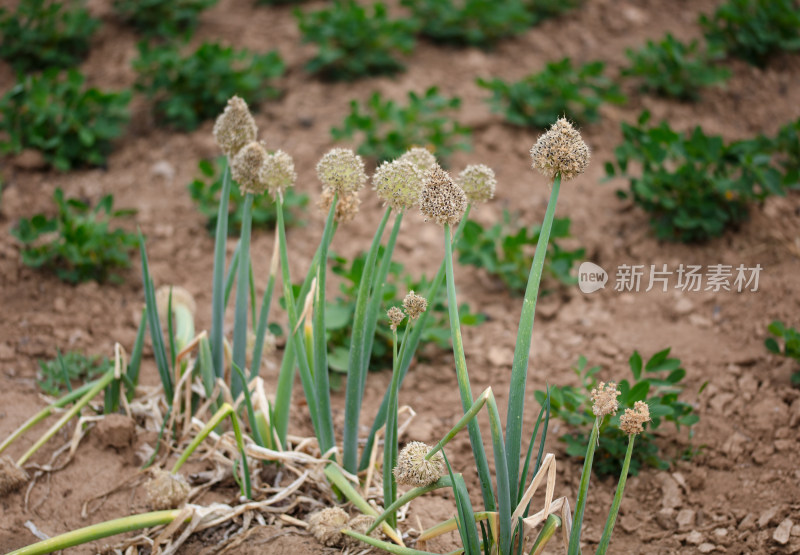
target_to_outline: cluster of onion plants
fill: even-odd
[[[356,302],[347,379],[343,430],[335,430],[328,378],[325,302],[328,250],[339,225],[353,218],[360,208],[359,192],[368,180],[362,159],[348,149],[333,149],[322,158],[316,168],[322,187],[320,204],[327,214],[321,239],[300,287],[293,287],[283,209],[284,194],[297,178],[292,158],[283,151],[268,152],[245,102],[234,96],[214,127],[215,138],[227,158],[217,223],[212,284],[212,323],[210,333],[194,333],[193,302],[179,287],[155,290],[142,237],[141,250],[146,306],[135,352],[137,375],[145,326],[149,328],[156,365],[161,379],[164,436],[174,437],[180,422],[214,411],[170,469],[153,469],[146,488],[154,512],[122,518],[75,531],[21,549],[13,553],[47,553],[114,534],[188,518],[177,508],[187,502],[189,487],[178,471],[207,436],[223,431],[226,418],[231,422],[232,469],[244,500],[253,499],[258,474],[253,459],[288,448],[290,403],[298,373],[325,474],[332,489],[362,513],[353,519],[339,507],[331,507],[310,515],[308,529],[326,546],[347,546],[363,542],[397,554],[429,553],[405,546],[397,511],[418,496],[438,488],[451,488],[456,502],[455,517],[421,533],[417,544],[457,528],[466,554],[540,552],[560,527],[569,553],[577,553],[593,453],[601,419],[617,410],[616,388],[602,383],[593,396],[597,420],[590,440],[574,515],[565,498],[554,500],[555,457],[543,452],[549,414],[547,401],[542,405],[524,459],[522,454],[525,393],[536,302],[561,182],[582,174],[589,162],[589,150],[571,124],[562,118],[532,148],[533,166],[550,179],[551,194],[524,298],[511,377],[507,417],[503,423],[491,387],[474,399],[461,335],[452,248],[473,204],[492,199],[496,183],[493,170],[483,165],[469,166],[454,180],[427,150],[417,148],[377,167],[371,184],[386,208],[370,244]],[[455,368],[463,417],[434,447],[412,441],[399,451],[398,396],[428,318],[427,303],[444,286],[447,292]],[[409,292],[401,307],[381,307],[382,292],[405,212],[418,208],[429,223],[440,226],[446,255],[427,292]],[[388,318],[394,333],[392,379],[366,438],[359,437],[362,405],[377,319]],[[277,214],[274,252],[264,294],[258,303],[250,255],[251,209],[256,195],[271,194]],[[286,342],[272,402],[268,401],[260,371],[273,297],[279,278],[288,321]],[[475,512],[462,474],[453,471],[444,448],[465,427],[469,435],[484,507]],[[631,434],[630,449],[599,552],[605,552],[619,505],[635,434],[649,417],[643,403],[621,419]],[[229,262],[225,250],[229,192],[235,181],[245,197],[239,244]],[[136,386],[119,355],[115,369],[92,385],[84,396],[94,395],[107,387],[106,398],[120,397],[120,384]],[[369,502],[361,476],[368,482],[380,466],[382,510]],[[547,486],[543,510],[530,515],[532,496],[546,479]],[[492,441],[484,441],[476,416],[486,407]],[[232,301],[234,320],[230,342],[225,331],[225,311]],[[56,403],[62,407],[78,397],[75,392]],[[494,459],[494,477],[486,454],[490,445]],[[75,407],[61,419],[66,422],[76,411]],[[12,466],[19,470],[27,457]],[[398,487],[412,488],[401,496]],[[534,539],[525,533],[539,530]],[[538,454],[532,457],[539,436]]]

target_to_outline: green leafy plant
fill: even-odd
[[[63,395],[67,390],[71,391],[74,384],[82,385],[86,382],[93,380],[103,374],[112,366],[107,357],[89,356],[77,351],[70,351],[59,355],[53,360],[40,360],[37,378],[37,383],[44,393],[53,396]]]
[[[412,92],[408,92],[408,105],[402,106],[391,100],[384,100],[379,92],[375,92],[362,108],[357,101],[351,101],[351,112],[345,119],[342,127],[330,129],[334,140],[351,139],[358,133],[364,136],[358,148],[358,154],[375,158],[379,161],[396,159],[413,146],[426,147],[433,151],[439,159],[444,160],[457,149],[468,151],[471,132],[469,128],[449,118],[448,114],[460,106],[460,98],[447,98],[440,95],[437,87],[431,87],[422,95]]]
[[[225,156],[220,156],[215,161],[209,160],[203,160],[197,165],[203,177],[194,180],[189,184],[188,189],[191,197],[198,209],[207,219],[207,227],[211,233],[217,226],[219,202],[222,188],[223,174],[217,170],[225,163]],[[252,208],[252,225],[256,227],[272,227],[278,221],[274,201],[266,196],[259,196],[254,200]],[[293,226],[303,225],[303,220],[298,216],[299,211],[307,206],[309,200],[307,194],[295,192],[294,188],[289,188],[284,195],[284,206],[288,209],[286,215],[286,225]],[[244,207],[244,198],[238,187],[231,187],[228,209],[228,234],[238,234],[241,229]]]
[[[363,6],[352,0],[336,0],[330,7],[311,12],[295,11],[304,42],[317,44],[318,52],[306,66],[309,71],[331,80],[349,80],[372,75],[391,74],[404,70],[404,65],[396,57],[397,53],[409,54],[413,49],[416,21],[409,19],[389,19],[385,4],[379,2],[372,5],[372,14]]]
[[[402,4],[410,9],[414,17],[422,23],[421,33],[431,40],[442,43],[490,47],[502,38],[522,33],[533,24],[535,18],[528,12],[524,0],[466,0],[459,2],[452,0],[402,0]]]
[[[129,91],[114,93],[84,87],[85,77],[74,69],[62,74],[54,67],[39,75],[28,75],[9,90],[0,101],[0,130],[5,132],[8,140],[0,140],[0,153],[17,152],[29,148],[39,150],[47,161],[57,169],[64,170],[83,165],[103,165],[111,150],[112,140],[120,135],[129,117],[127,109],[131,96]]]
[[[505,210],[502,222],[487,228],[470,219],[466,224],[460,239],[455,245],[459,263],[472,265],[479,268],[484,268],[490,275],[500,278],[509,290],[515,294],[523,294],[527,284],[529,271],[541,230],[540,226],[523,227]],[[545,276],[554,279],[563,284],[570,285],[577,283],[576,278],[570,274],[573,264],[584,257],[586,249],[580,248],[573,250],[562,248],[556,240],[570,238],[570,218],[555,218],[553,224],[544,271]]]
[[[266,83],[283,74],[285,66],[278,53],[274,51],[264,54],[257,54],[222,46],[216,43],[203,43],[193,53],[183,56],[176,45],[151,46],[142,41],[139,45],[139,57],[132,63],[138,74],[136,88],[155,102],[155,110],[158,120],[177,129],[188,131],[195,129],[202,121],[215,117],[224,107],[229,97],[239,95],[252,105],[278,95],[278,91]]]
[[[699,42],[695,40],[688,44],[681,42],[668,33],[664,39],[659,42],[647,41],[646,46],[636,51],[627,48],[626,53],[631,65],[622,69],[622,75],[639,78],[642,80],[641,90],[653,92],[662,96],[694,101],[700,99],[701,88],[724,82],[732,73],[726,68],[715,66],[712,62],[716,56],[709,52],[700,50]]]
[[[218,0],[113,0],[113,9],[122,20],[136,28],[140,32],[150,37],[158,38],[189,37],[194,31],[198,24],[199,15],[205,10],[216,4]]]
[[[533,18],[532,23],[535,25],[547,19],[556,17],[578,7],[582,4],[582,0],[523,0],[524,5]]]
[[[112,219],[132,214],[133,210],[113,210],[113,195],[105,195],[94,208],[79,199],[65,199],[62,189],[55,189],[54,198],[58,212],[57,217],[51,218],[39,213],[30,219],[23,218],[11,232],[23,245],[22,258],[24,264],[31,267],[53,270],[60,279],[72,283],[92,280],[101,281],[111,279],[118,282],[119,278],[112,271],[130,265],[129,253],[139,244],[136,235],[120,229],[109,229]]]
[[[781,321],[775,320],[769,325],[767,329],[774,337],[770,337],[765,340],[765,346],[771,353],[794,359],[798,363],[800,363],[800,332],[796,329],[792,327],[788,327]],[[796,386],[800,386],[800,369],[792,373],[791,380],[792,384]],[[783,350],[778,342],[778,340],[782,340],[783,344]]]
[[[605,65],[602,61],[591,62],[575,68],[568,57],[556,62],[549,62],[543,71],[531,75],[515,83],[508,83],[499,79],[488,80],[478,79],[478,84],[494,93],[489,101],[494,111],[503,113],[508,121],[514,124],[524,126],[545,127],[561,116],[577,122],[593,122],[599,119],[598,107],[605,102],[624,103],[626,98],[614,82],[603,74]]]
[[[701,15],[700,23],[704,30],[705,37],[710,47],[721,50],[732,56],[740,58],[755,66],[765,66],[772,55],[782,51],[800,51],[800,8],[795,0],[728,0],[719,6],[712,16]]]
[[[42,70],[49,67],[65,68],[77,65],[88,53],[91,37],[100,24],[99,20],[92,18],[81,2],[62,2],[50,0],[25,0],[18,3],[17,10],[12,12],[0,7],[0,58],[5,59],[18,72],[27,73]]]
[[[624,142],[615,149],[616,166],[610,162],[606,164],[607,176],[628,176],[630,183],[630,193],[619,191],[619,195],[624,198],[631,196],[634,202],[651,214],[651,224],[659,238],[687,242],[706,240],[720,235],[728,228],[747,218],[749,202],[763,199],[772,194],[783,194],[795,175],[778,167],[773,161],[777,153],[773,147],[776,141],[765,138],[759,138],[727,144],[718,136],[707,136],[698,126],[690,133],[682,134],[672,130],[665,121],[655,127],[645,127],[650,115],[645,111],[639,118],[637,126],[622,123]],[[642,167],[638,178],[627,173],[631,161]]]
[[[621,395],[617,398],[620,409],[615,416],[605,419],[600,426],[601,442],[595,453],[595,471],[601,475],[619,474],[629,438],[619,427],[620,418],[625,407],[633,407],[636,401],[643,401],[647,403],[652,421],[647,432],[642,433],[637,440],[638,447],[630,463],[630,473],[636,475],[643,464],[663,469],[668,468],[670,463],[663,455],[651,432],[659,428],[663,422],[672,422],[679,431],[682,426],[689,429],[689,438],[693,435],[691,427],[700,420],[692,405],[678,399],[686,387],[682,382],[686,374],[679,359],[670,357],[670,348],[655,353],[646,363],[636,350],[628,360],[633,380],[622,380],[616,385]],[[554,386],[549,389],[551,414],[575,428],[575,432],[566,434],[560,438],[567,444],[567,454],[576,457],[584,457],[590,429],[596,418],[592,411],[590,392],[598,386],[597,374],[603,370],[598,366],[588,367],[586,359],[581,356],[574,370],[581,382],[580,386]],[[545,392],[538,391],[534,393],[539,403],[543,402],[546,396]]]
[[[364,271],[367,253],[361,253],[350,261],[343,257],[332,255],[333,262],[332,273],[340,277],[340,295],[328,302],[326,308],[326,326],[330,348],[328,361],[331,370],[346,376],[348,369],[348,360],[357,295]],[[406,291],[427,291],[432,283],[423,276],[420,280],[413,280],[400,262],[392,261],[389,266],[388,279],[383,285],[381,307],[400,306]],[[444,350],[450,349],[450,336],[444,292],[434,300],[429,300],[428,310],[430,314],[421,333],[420,345],[431,343]],[[378,318],[371,352],[370,371],[391,368],[392,360],[393,333],[386,318]],[[475,327],[485,320],[485,315],[472,313],[466,303],[460,306],[462,324]],[[378,252],[379,259],[383,257],[384,251],[382,247]]]

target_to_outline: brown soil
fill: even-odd
[[[534,350],[529,372],[527,430],[535,418],[533,391],[551,385],[577,384],[571,368],[580,354],[603,367],[602,380],[627,378],[627,358],[636,348],[648,356],[669,345],[688,371],[685,397],[701,415],[691,445],[700,451],[691,461],[676,462],[668,472],[646,469],[629,481],[612,544],[614,553],[800,553],[800,481],[798,439],[800,392],[790,386],[791,363],[767,354],[763,345],[767,323],[777,318],[797,327],[800,301],[796,275],[800,274],[800,195],[770,199],[738,230],[700,247],[661,243],[652,238],[645,215],[614,197],[618,183],[601,185],[604,167],[620,138],[620,121],[633,121],[644,107],[679,130],[699,125],[730,140],[775,131],[782,124],[799,116],[800,57],[779,57],[764,71],[733,61],[733,77],[724,90],[709,91],[699,104],[684,104],[641,96],[627,83],[628,105],[603,108],[603,121],[581,130],[594,153],[589,172],[564,187],[557,215],[571,217],[577,242],[587,248],[587,258],[610,270],[622,264],[762,264],[758,293],[617,293],[612,288],[587,296],[574,287],[542,301],[534,335]],[[286,95],[264,106],[256,119],[268,144],[293,155],[299,174],[298,189],[317,197],[314,163],[331,145],[328,129],[342,121],[351,99],[364,99],[375,90],[397,99],[433,85],[464,100],[458,119],[474,127],[474,152],[453,157],[452,168],[483,161],[498,172],[497,199],[473,213],[484,224],[496,221],[505,207],[519,211],[524,222],[541,222],[549,193],[543,179],[529,170],[528,151],[538,133],[508,126],[489,110],[475,77],[519,78],[564,55],[578,62],[605,59],[613,75],[625,61],[624,50],[671,32],[681,39],[698,38],[697,13],[713,11],[717,1],[591,0],[568,17],[546,23],[488,52],[437,47],[421,42],[401,76],[325,85],[302,70],[313,48],[302,45],[290,8],[254,7],[252,0],[223,0],[204,16],[196,41],[218,39],[255,50],[279,49],[290,69],[280,84]],[[143,299],[136,259],[123,285],[69,285],[23,266],[9,231],[19,217],[51,210],[52,191],[59,185],[70,195],[93,199],[113,192],[118,206],[138,209],[135,222],[147,236],[151,267],[156,284],[178,283],[196,295],[199,330],[209,327],[212,241],[186,190],[200,159],[217,156],[209,122],[190,135],[157,129],[144,101],[134,101],[132,123],[105,168],[59,173],[26,170],[5,159],[0,225],[0,439],[8,434],[43,404],[34,381],[37,360],[54,357],[56,349],[111,354],[114,341],[131,348]],[[80,445],[71,464],[35,485],[26,504],[24,491],[0,498],[0,552],[36,541],[24,524],[29,520],[48,536],[144,509],[140,494],[123,488],[85,519],[80,516],[82,503],[136,475],[139,462],[134,450],[155,438],[139,429],[135,439],[125,422],[116,422]],[[474,393],[492,385],[504,414],[520,304],[480,270],[456,267],[460,299],[489,317],[482,326],[463,330]],[[441,353],[411,370],[399,399],[418,413],[404,440],[436,441],[461,414],[451,356]],[[93,0],[89,6],[105,20],[83,69],[92,84],[108,88],[132,86],[136,36],[113,21],[107,0]],[[398,243],[397,258],[414,272],[432,275],[443,257],[441,231],[412,214]],[[324,550],[299,528],[257,527],[232,553],[317,553]],[[366,249],[381,212],[378,200],[366,192],[358,222],[340,229],[333,250],[348,257]],[[592,548],[599,539],[616,481],[593,479],[583,536]],[[294,276],[303,275],[322,229],[322,216],[311,210],[308,226],[289,231]],[[574,503],[581,462],[567,458],[558,437],[566,428],[554,420],[548,446],[559,458],[557,493]],[[409,524],[427,526],[453,515],[453,497],[443,494],[417,502]],[[266,276],[273,242],[272,232],[258,231],[252,240],[256,275]],[[386,372],[369,375],[363,421],[368,423],[390,379]],[[468,440],[462,436],[449,451],[455,466],[473,480]],[[658,440],[670,454],[690,448],[688,438],[664,425]],[[199,553],[220,538],[204,535],[186,546],[184,553]],[[157,378],[152,358],[146,358],[142,379],[153,384]],[[440,553],[458,546],[453,536],[427,547]],[[11,70],[0,65],[0,93],[11,87]],[[777,543],[772,537],[779,525],[790,530],[789,542]],[[305,432],[304,407],[296,406],[296,431]],[[25,438],[9,450],[17,458],[34,440]],[[333,398],[339,425],[342,419],[343,394]],[[33,458],[38,464],[48,462],[53,446]],[[70,551],[87,554],[103,549],[95,544]],[[232,501],[234,488],[214,494]],[[273,384],[276,372],[266,369],[264,378]],[[71,431],[50,442],[61,446]]]

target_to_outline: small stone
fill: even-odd
[[[7,343],[0,343],[0,361],[10,361],[14,359],[16,354],[15,350],[12,346]]]
[[[63,297],[56,297],[54,300],[54,310],[57,312],[65,312],[66,310],[66,303]]]
[[[682,502],[680,490],[678,484],[673,477],[663,471],[657,475],[657,479],[661,482],[662,496],[662,507],[667,508],[677,508],[681,506]]]
[[[718,539],[722,539],[727,538],[728,534],[728,529],[724,528],[718,528],[714,530],[714,534]]]
[[[800,536],[800,524],[794,524],[791,529],[791,533],[789,534],[793,537],[797,537]]]
[[[98,423],[95,432],[98,439],[102,445],[119,449],[130,446],[135,438],[135,422],[130,418],[121,414],[108,414]]]
[[[701,316],[697,314],[690,314],[688,318],[690,324],[694,326],[702,329],[706,329],[712,327],[712,321],[705,317]]]
[[[694,310],[694,305],[691,300],[685,297],[679,299],[674,308],[676,314],[681,315],[685,315],[690,313]]]
[[[169,162],[165,160],[160,161],[155,163],[151,168],[151,174],[155,177],[159,177],[171,183],[175,176],[175,169],[173,165]]]
[[[510,366],[513,362],[513,351],[504,347],[494,346],[489,348],[487,358],[490,364],[495,367],[506,366]]]
[[[772,537],[774,541],[782,545],[788,543],[791,532],[793,526],[793,522],[790,518],[786,518],[781,522],[775,530]]]
[[[755,523],[755,518],[752,513],[748,513],[738,524],[738,529],[744,531],[751,529]]]
[[[44,169],[47,164],[43,155],[40,151],[33,149],[24,149],[19,154],[14,157],[13,162],[14,166],[23,170],[37,170]]]
[[[781,439],[783,440],[778,440],[774,441],[774,446],[779,452],[784,451],[793,451],[795,447],[795,441],[786,439]]]
[[[713,544],[706,542],[707,543],[703,543],[698,546],[698,550],[702,553],[709,553],[713,552],[716,548],[717,547]]]
[[[675,526],[674,509],[670,508],[663,508],[658,512],[656,514],[655,519],[659,526],[665,530],[672,530]]]
[[[686,538],[686,543],[694,545],[698,545],[703,542],[703,535],[696,530],[694,530],[688,534]]]
[[[678,512],[676,519],[676,522],[678,526],[678,529],[682,531],[691,529],[695,523],[695,518],[696,514],[694,510],[688,509],[683,509]]]
[[[764,528],[770,525],[773,520],[778,513],[779,507],[774,506],[761,513],[758,519],[758,528]]]
[[[712,397],[708,404],[713,410],[715,412],[722,414],[724,409],[736,396],[732,393],[720,393]]]

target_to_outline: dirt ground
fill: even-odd
[[[701,246],[661,243],[652,237],[645,214],[614,196],[622,182],[603,183],[603,167],[621,138],[620,121],[633,121],[645,107],[678,130],[697,126],[731,140],[774,131],[799,116],[800,56],[782,56],[762,71],[733,60],[733,76],[724,89],[709,90],[698,104],[685,104],[639,95],[631,81],[623,81],[630,102],[602,108],[602,120],[581,130],[594,155],[588,173],[563,186],[556,215],[571,217],[576,244],[586,247],[587,259],[610,271],[607,288],[587,296],[574,286],[542,300],[537,315],[527,394],[527,431],[539,412],[532,393],[548,385],[578,384],[571,368],[581,354],[602,367],[601,380],[628,378],[627,357],[637,348],[645,357],[669,346],[687,371],[685,399],[700,415],[693,440],[663,424],[657,440],[673,456],[693,447],[699,453],[689,461],[676,461],[668,472],[648,468],[629,480],[611,547],[613,553],[800,553],[800,392],[790,386],[791,364],[765,350],[766,325],[776,318],[796,327],[800,324],[800,196],[796,192],[752,208],[750,218],[740,229]],[[457,118],[474,128],[472,152],[455,154],[450,165],[457,171],[469,163],[487,163],[498,173],[497,199],[472,213],[483,225],[497,221],[505,207],[518,211],[523,222],[540,223],[550,194],[543,178],[529,169],[528,151],[539,133],[510,126],[490,111],[476,77],[518,79],[565,55],[580,63],[600,58],[614,77],[626,60],[624,51],[671,32],[680,39],[700,38],[697,15],[712,12],[718,1],[586,0],[580,9],[500,44],[495,50],[451,49],[420,42],[404,74],[349,83],[324,84],[302,70],[314,48],[301,44],[291,9],[253,5],[253,0],[222,0],[203,16],[195,41],[215,39],[259,51],[278,48],[289,69],[278,83],[285,95],[264,105],[256,117],[263,139],[293,155],[299,176],[297,188],[316,199],[320,190],[313,167],[331,144],[329,128],[342,122],[351,99],[365,100],[374,90],[396,99],[434,85],[464,101]],[[50,210],[53,189],[92,200],[113,192],[117,206],[137,209],[135,222],[145,234],[155,284],[178,284],[190,290],[198,304],[198,330],[209,327],[212,239],[186,191],[200,159],[217,156],[209,122],[188,135],[157,128],[144,100],[136,99],[128,132],[119,140],[106,168],[61,173],[24,168],[13,157],[1,160],[4,183],[0,211],[0,439],[44,405],[34,381],[38,359],[55,357],[56,349],[111,355],[114,342],[132,347],[143,301],[138,254],[122,285],[70,284],[24,267],[9,231],[19,218]],[[91,433],[69,465],[33,487],[26,507],[24,491],[0,499],[0,552],[35,542],[26,520],[48,536],[145,509],[139,493],[126,490],[110,495],[100,509],[80,517],[83,502],[136,474],[139,465],[133,446],[111,447]],[[504,415],[520,302],[479,269],[455,267],[459,299],[489,317],[480,327],[464,329],[464,340],[474,394],[491,385]],[[682,264],[762,266],[758,292],[614,291],[614,270],[624,263],[676,267]],[[437,441],[461,415],[451,354],[441,353],[412,367],[399,397],[418,413],[403,440]],[[108,0],[89,0],[90,9],[104,20],[82,69],[93,85],[114,89],[133,85],[136,35],[114,22]],[[397,258],[416,274],[433,275],[443,256],[441,229],[409,214],[398,242]],[[325,551],[300,528],[271,526],[258,530],[232,553],[317,553]],[[382,212],[379,201],[367,189],[357,221],[338,230],[332,249],[348,258],[367,248]],[[557,496],[566,495],[574,505],[582,462],[565,456],[562,424],[553,420],[548,447],[558,458]],[[322,215],[310,209],[307,226],[289,230],[293,276],[303,275],[322,231]],[[592,478],[584,538],[591,550],[599,539],[616,480]],[[408,525],[426,527],[454,515],[453,497],[435,495],[413,505]],[[258,230],[253,237],[254,267],[263,291],[273,243],[273,232]],[[367,425],[389,383],[388,371],[369,374],[363,419]],[[448,453],[455,466],[472,480],[471,491],[477,494],[467,436],[457,439]],[[183,553],[197,553],[215,544],[212,536],[189,543]],[[453,534],[427,548],[442,552],[458,547]],[[12,71],[0,64],[0,93],[11,87]],[[303,407],[296,406],[294,430],[305,432]],[[154,362],[146,358],[143,380],[157,380]],[[342,422],[343,392],[333,398],[338,422]],[[9,451],[17,457],[32,443],[26,438]],[[103,542],[69,552],[92,553],[102,550]],[[786,542],[773,539],[778,528],[790,530]],[[261,370],[268,383],[275,383],[275,370]],[[138,443],[152,440],[152,434],[139,430]],[[44,464],[52,450],[45,450],[33,460]],[[234,488],[214,494],[233,499]],[[551,553],[564,552],[553,542]]]

